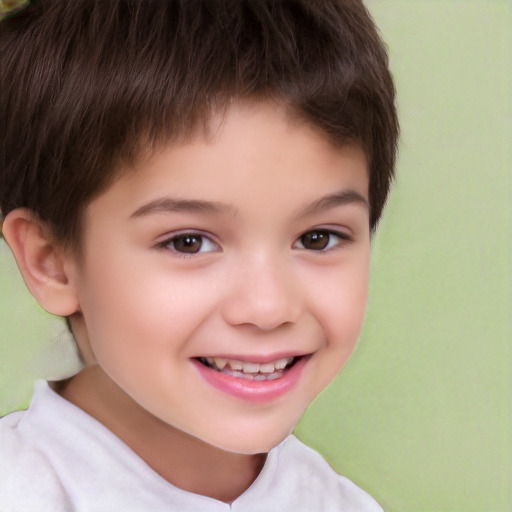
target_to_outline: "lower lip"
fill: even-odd
[[[293,388],[299,380],[309,357],[305,356],[300,358],[291,368],[285,371],[282,377],[272,380],[250,380],[225,374],[208,367],[196,360],[191,360],[203,378],[213,387],[229,395],[254,403],[261,403],[270,402],[285,394]]]

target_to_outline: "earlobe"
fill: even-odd
[[[32,294],[43,308],[49,312],[61,316],[70,316],[79,309],[78,300],[72,272],[73,262],[71,256],[54,241],[47,225],[38,219],[29,209],[19,208],[10,212],[6,217],[3,223],[3,234],[14,255],[21,273],[26,284]]]

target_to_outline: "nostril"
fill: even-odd
[[[265,296],[260,299],[253,296],[248,298],[237,297],[232,299],[229,303],[225,305],[223,315],[228,324],[239,326],[244,325],[250,325],[255,327],[262,331],[266,331],[289,327],[296,323],[300,316],[300,308],[297,299],[289,299],[277,301],[269,297],[266,301]]]
[[[269,250],[264,253],[259,252],[237,268],[237,274],[232,276],[228,283],[226,300],[223,305],[225,320],[232,325],[252,325],[263,331],[273,330],[282,326],[296,323],[301,314],[301,296],[297,289],[295,276],[291,275],[291,268],[288,261],[281,260]]]

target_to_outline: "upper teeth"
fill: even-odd
[[[222,370],[228,366],[233,370],[238,371],[242,371],[245,373],[266,373],[271,374],[278,370],[282,370],[293,361],[294,357],[283,358],[267,363],[255,363],[238,360],[227,359],[223,358],[213,358],[207,357],[205,359],[208,364],[215,367],[220,370]]]

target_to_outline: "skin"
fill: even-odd
[[[73,315],[73,327],[79,346],[90,365],[58,389],[61,395],[106,425],[165,479],[183,489],[227,502],[234,500],[253,483],[266,459],[264,454],[290,434],[308,405],[342,368],[355,347],[362,326],[367,298],[370,247],[367,161],[358,146],[334,147],[315,129],[291,119],[284,108],[272,103],[253,105],[233,104],[219,123],[213,123],[210,133],[160,150],[116,181],[110,188],[86,207],[81,259],[56,248],[46,250],[45,267],[60,284],[59,295],[47,308],[58,314]],[[211,385],[198,370],[197,357],[217,357],[264,362],[286,356],[307,356],[298,380],[285,392],[259,402],[234,396]],[[6,219],[6,232],[11,234],[14,248],[22,247],[36,221],[21,210]],[[20,257],[20,268],[29,274],[31,262],[44,260],[41,249],[39,258]],[[192,253],[186,244],[182,234],[194,234]],[[35,284],[31,287],[44,306],[44,293]],[[321,238],[312,243],[308,233]],[[199,209],[198,201],[209,201]]]

